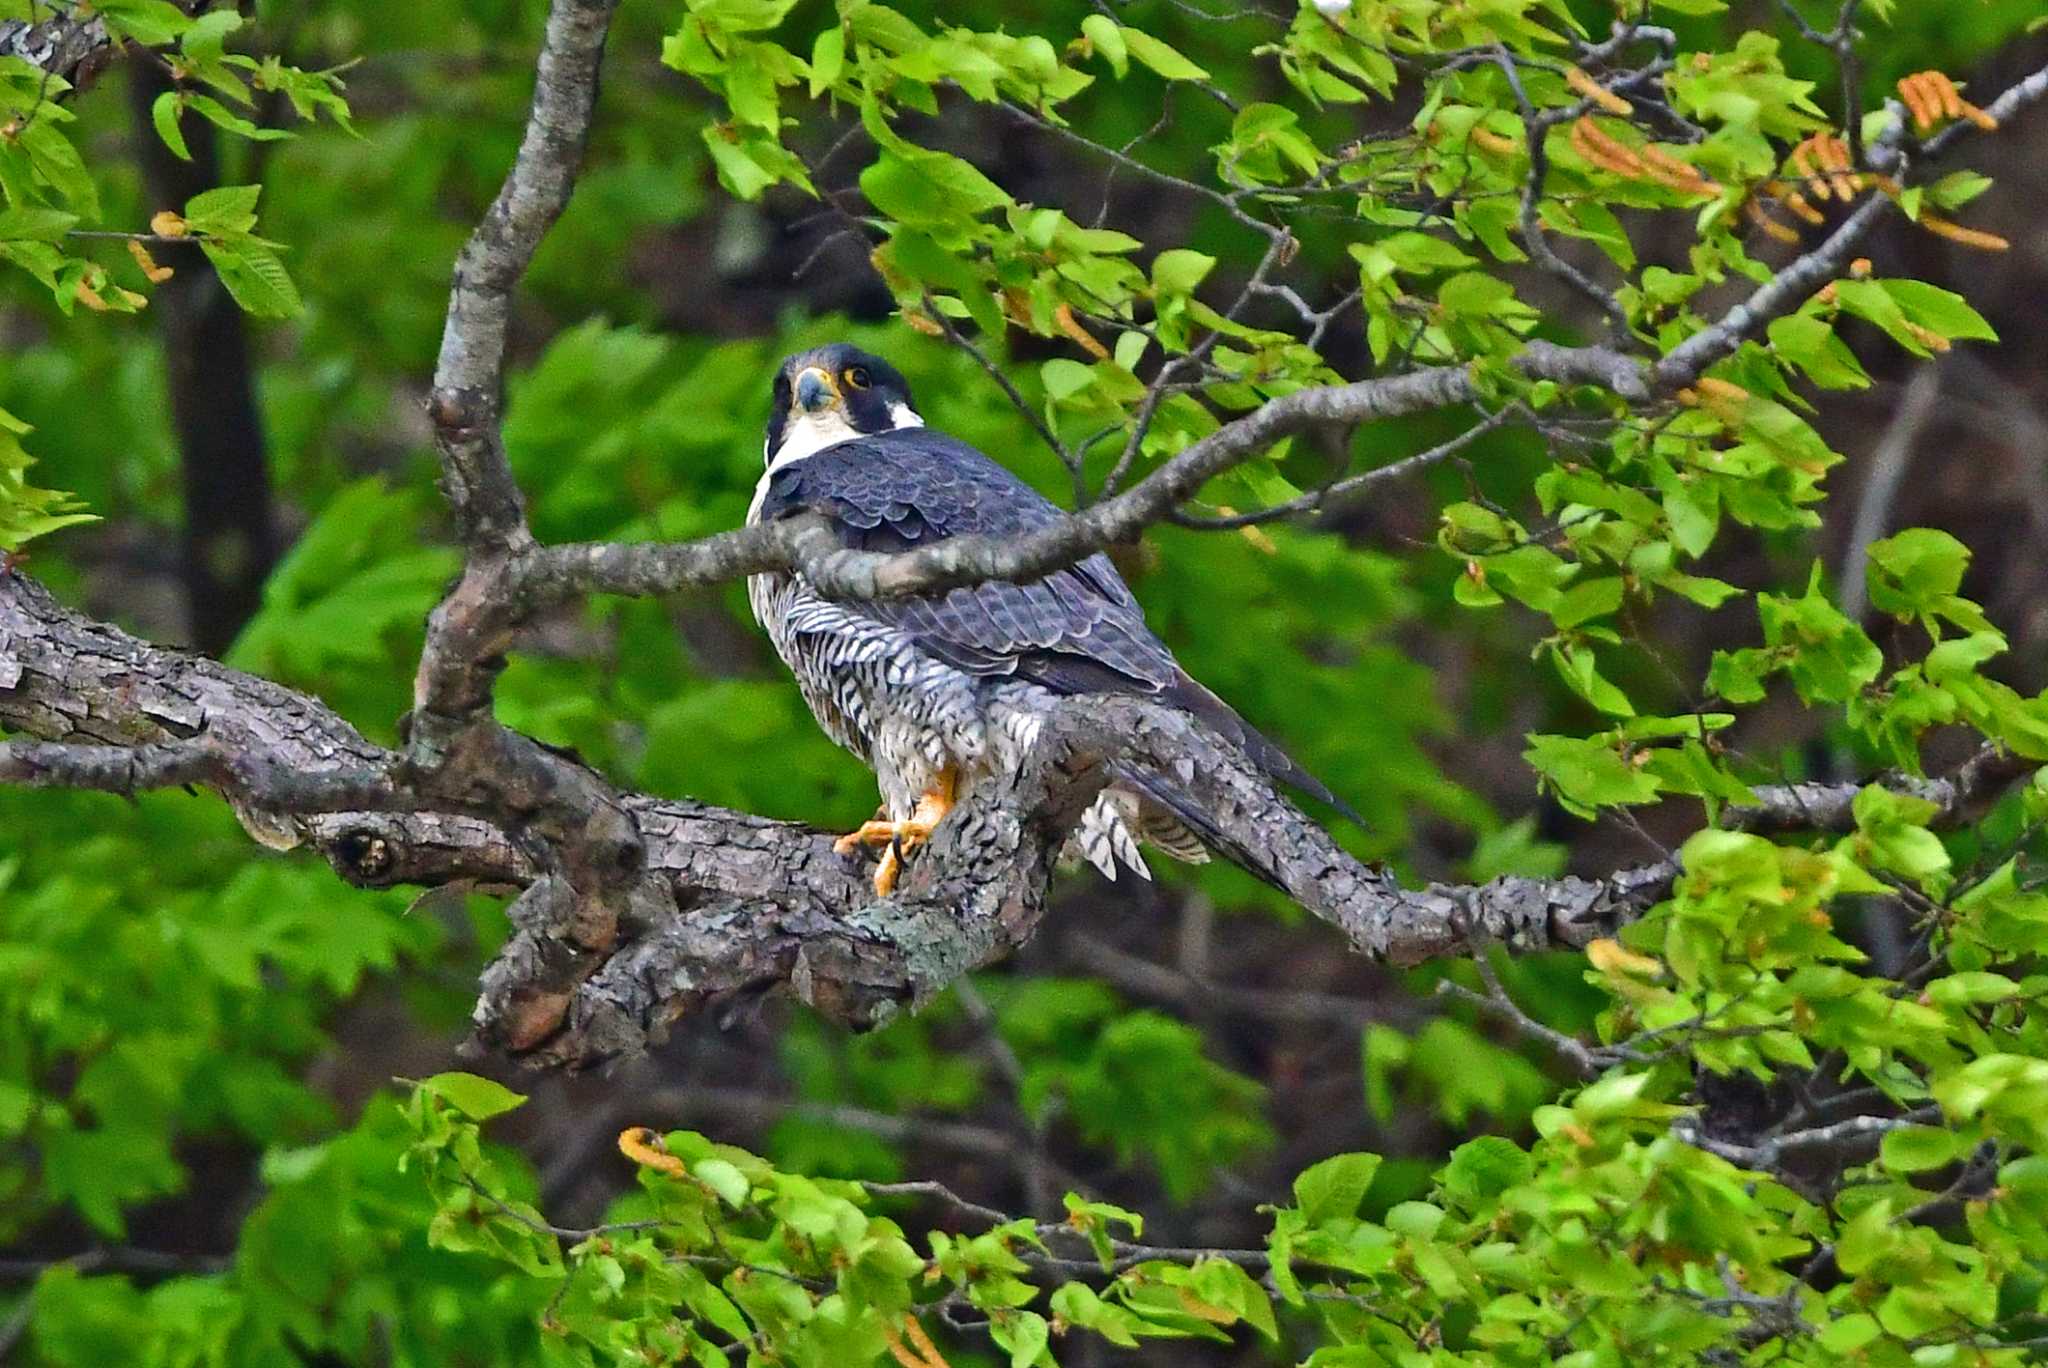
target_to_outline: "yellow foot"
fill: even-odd
[[[848,855],[865,846],[880,846],[883,850],[873,878],[876,895],[886,897],[892,892],[902,871],[904,855],[929,839],[943,813],[928,815],[925,801],[921,801],[916,813],[910,818],[900,822],[872,821],[835,842],[835,852]]]
[[[848,855],[864,847],[879,847],[906,841],[912,846],[928,838],[936,822],[921,822],[915,815],[910,819],[900,822],[874,820],[864,823],[860,828],[837,839],[834,846],[835,854]]]
[[[836,854],[847,855],[865,847],[883,847],[873,880],[877,895],[885,897],[892,893],[903,868],[903,856],[928,840],[939,823],[954,806],[955,777],[951,770],[942,772],[934,786],[921,796],[912,816],[900,821],[872,820],[837,840],[834,847]]]
[[[892,841],[884,850],[873,877],[873,886],[878,897],[886,898],[892,894],[902,872],[904,845],[898,841]]]

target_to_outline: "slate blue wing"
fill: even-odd
[[[1186,672],[1145,624],[1137,602],[1106,556],[1097,554],[1024,585],[995,580],[934,595],[863,601],[857,611],[899,627],[931,654],[972,675],[1027,680],[1061,694],[1136,693],[1185,709],[1237,744],[1269,775],[1357,816],[1327,789]],[[1060,519],[1061,510],[1006,469],[965,442],[916,426],[850,440],[788,465],[772,474],[759,514],[764,521],[806,510],[830,517],[850,548],[894,552],[966,533],[1002,536],[1038,530]],[[1210,828],[1197,814],[1181,813],[1199,831]],[[1146,786],[1178,811],[1186,805]]]

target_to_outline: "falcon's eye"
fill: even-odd
[[[847,369],[842,376],[851,389],[862,390],[869,388],[871,381],[870,374],[866,368],[857,366]]]

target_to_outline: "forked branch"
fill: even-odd
[[[1209,480],[1303,429],[1466,405],[1484,397],[1482,380],[1465,367],[1426,368],[1278,397],[1193,444],[1134,487],[1027,537],[957,539],[897,556],[843,550],[820,523],[802,518],[677,545],[535,545],[498,427],[512,291],[571,191],[589,131],[612,0],[553,0],[526,135],[502,189],[458,261],[431,403],[447,495],[465,553],[465,573],[432,615],[404,752],[376,747],[318,701],[202,658],[156,648],[63,608],[17,569],[0,569],[0,727],[27,739],[0,742],[0,782],[113,790],[196,783],[220,791],[256,838],[277,848],[309,844],[356,884],[484,885],[513,891],[514,936],[484,977],[476,1024],[482,1038],[538,1062],[577,1065],[637,1048],[666,1023],[722,998],[784,986],[837,1020],[868,1025],[1005,955],[1035,933],[1065,835],[1119,758],[1172,771],[1232,843],[1260,852],[1272,879],[1364,953],[1404,963],[1497,942],[1519,949],[1585,945],[1664,898],[1679,871],[1669,860],[1599,878],[1519,879],[1405,890],[1294,812],[1240,756],[1185,715],[1126,698],[1060,712],[1007,788],[977,795],[948,818],[892,897],[876,900],[864,870],[813,828],[618,789],[586,766],[499,726],[491,712],[492,685],[523,624],[543,608],[592,593],[660,593],[770,569],[796,570],[841,597],[916,593],[991,578],[1030,579],[1169,518]],[[1610,348],[1529,343],[1513,362],[1525,377],[1596,389],[1638,410],[1653,407],[1846,266],[1854,241],[1885,208],[1866,205],[1785,274],[1653,368]],[[1745,825],[1829,830],[1847,823],[1854,786],[1766,790]],[[1931,792],[1953,816],[2020,769],[1991,755]],[[2048,93],[2044,70],[1991,106],[2000,119]]]

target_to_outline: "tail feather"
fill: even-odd
[[[1069,842],[1066,854],[1070,858],[1077,855],[1113,882],[1117,879],[1121,868],[1148,880],[1152,877],[1131,826],[1137,817],[1136,805],[1126,794],[1121,802],[1115,789],[1105,789],[1084,814]]]
[[[1355,824],[1365,826],[1364,818],[1350,805],[1247,722],[1221,698],[1184,672],[1179,681],[1160,696],[1189,712],[1236,745],[1269,777],[1331,806]]]
[[[1114,770],[1120,784],[1134,790],[1172,815],[1182,827],[1208,847],[1280,891],[1287,891],[1264,854],[1253,850],[1223,832],[1198,802],[1170,779],[1158,773],[1119,765]]]
[[[1210,861],[1210,850],[1195,833],[1173,812],[1157,803],[1134,796],[1132,802],[1137,811],[1137,824],[1141,840],[1182,863],[1202,864]]]

